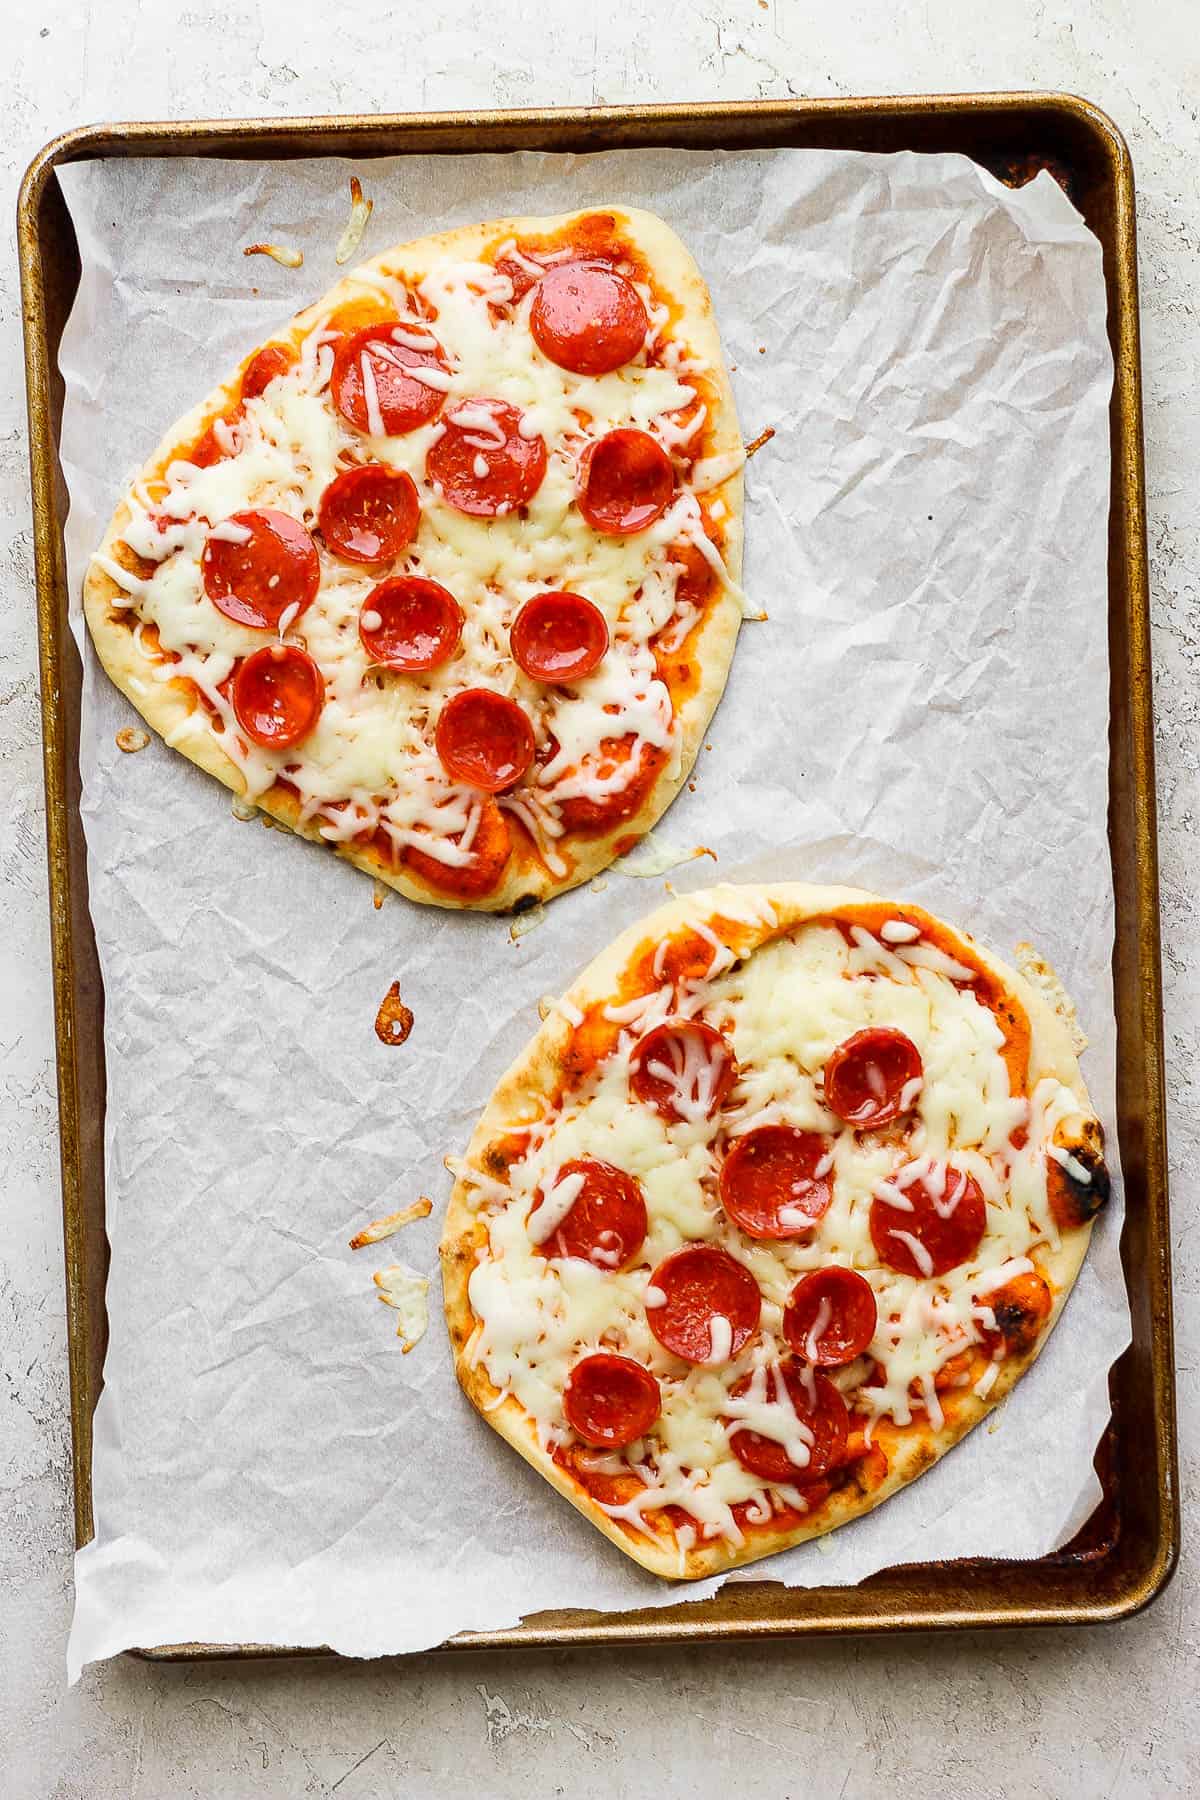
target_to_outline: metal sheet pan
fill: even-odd
[[[854,1587],[788,1589],[768,1582],[730,1584],[709,1601],[620,1615],[564,1611],[537,1615],[506,1631],[463,1633],[447,1647],[486,1648],[1097,1622],[1129,1616],[1158,1596],[1174,1572],[1179,1529],[1170,1276],[1152,711],[1133,170],[1127,149],[1113,122],[1086,101],[1067,95],[1013,93],[396,116],[101,125],[69,132],[45,147],[26,172],[18,208],[39,621],[77,1542],[92,1537],[91,1420],[102,1381],[105,1317],[103,994],[89,913],[77,762],[81,668],[68,628],[63,528],[67,497],[57,453],[64,395],[55,355],[80,276],[74,232],[54,172],[61,163],[91,158],[201,156],[245,159],[677,146],[703,149],[774,146],[963,152],[1014,184],[1047,167],[1066,188],[1103,245],[1115,379],[1110,415],[1112,475],[1109,535],[1110,832],[1117,914],[1114,975],[1118,1029],[1118,1128],[1128,1196],[1122,1255],[1131,1302],[1133,1342],[1112,1373],[1113,1420],[1097,1461],[1105,1497],[1092,1518],[1067,1548],[1037,1561],[968,1560],[891,1568]],[[259,1645],[159,1646],[144,1653],[168,1658],[299,1654]]]

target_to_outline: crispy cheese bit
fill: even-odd
[[[705,845],[686,848],[647,836],[642,842],[620,859],[615,866],[619,871],[642,880],[664,874],[671,869],[706,856],[718,860],[715,851]]]
[[[402,1341],[402,1351],[405,1355],[420,1341],[428,1326],[427,1292],[429,1280],[400,1262],[375,1272],[373,1279],[379,1291],[378,1297],[382,1303],[394,1308],[399,1313],[396,1334]]]
[[[250,822],[255,819],[259,812],[258,806],[240,795],[234,795],[231,804],[231,811],[234,818],[241,822]]]
[[[383,1240],[408,1224],[429,1216],[432,1210],[432,1200],[423,1196],[402,1209],[373,1221],[349,1241],[349,1247],[356,1250]]]
[[[381,910],[387,891],[387,884],[376,878],[373,883],[372,894],[372,903],[375,910]]]
[[[147,747],[150,741],[150,736],[146,731],[138,727],[127,726],[117,732],[115,738],[117,746],[121,751],[130,754],[136,753]]]
[[[243,254],[247,256],[258,255],[268,256],[282,266],[288,268],[299,268],[303,263],[303,253],[298,250],[267,243],[261,243],[245,246]]]
[[[745,453],[746,461],[750,459],[775,436],[775,428],[767,427],[745,446]]]
[[[545,918],[545,909],[539,903],[520,914],[512,921],[509,930],[510,942],[517,943],[519,939],[542,924]]]
[[[349,219],[339,240],[335,254],[335,263],[340,266],[348,262],[358,249],[373,209],[373,200],[364,199],[361,184],[357,177],[351,176],[350,181],[351,210]]]
[[[380,1005],[375,1022],[375,1032],[380,1041],[389,1046],[398,1046],[406,1041],[412,1029],[414,1018],[412,1011],[400,999],[399,982],[393,982]]]

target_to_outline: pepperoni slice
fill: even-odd
[[[319,588],[320,568],[317,550],[306,528],[289,515],[269,508],[236,513],[211,530],[200,561],[204,590],[218,610],[234,621],[258,629],[276,630],[285,611],[294,607],[293,619],[311,603]]]
[[[278,376],[287,373],[297,360],[295,352],[288,347],[270,343],[253,356],[243,372],[240,387],[242,401],[261,396],[269,384]]]
[[[587,1356],[574,1365],[567,1377],[563,1393],[563,1411],[569,1425],[585,1442],[597,1447],[621,1448],[645,1435],[661,1411],[661,1396],[657,1380],[645,1367],[624,1356],[602,1351]]]
[[[535,747],[533,729],[525,712],[513,701],[487,688],[471,688],[454,695],[443,708],[435,732],[435,748],[444,768],[453,780],[491,792],[501,792],[513,786],[532,765]]]
[[[510,630],[510,649],[517,666],[532,679],[547,683],[573,683],[592,673],[602,660],[609,646],[609,633],[605,617],[595,605],[582,596],[566,591],[552,591],[534,597],[522,606]]]
[[[858,1128],[875,1128],[895,1120],[914,1105],[923,1075],[922,1059],[914,1043],[902,1032],[889,1026],[863,1029],[841,1043],[828,1058],[824,1073],[825,1104],[841,1119]]]
[[[494,265],[497,273],[508,279],[512,286],[514,303],[519,303],[540,278],[540,272],[535,272],[528,266],[533,260],[518,243],[515,247],[516,255],[506,253],[496,258]]]
[[[532,336],[546,358],[570,372],[591,376],[610,373],[631,360],[643,348],[650,325],[645,306],[632,281],[599,263],[573,262],[552,267],[540,280],[531,305],[529,321]]]
[[[184,458],[200,468],[208,468],[234,454],[234,449],[230,447],[228,437],[224,443],[216,430],[217,420],[207,428]],[[219,422],[228,432],[230,420],[222,418]]]
[[[252,653],[239,666],[233,680],[232,701],[239,725],[251,740],[264,748],[279,750],[292,746],[308,735],[316,724],[324,704],[324,683],[319,669],[309,654],[295,646],[276,642]]]
[[[617,1269],[627,1264],[643,1244],[647,1228],[647,1211],[640,1186],[635,1178],[611,1164],[597,1159],[570,1160],[558,1169],[550,1193],[543,1193],[530,1213],[529,1235],[549,1256],[580,1258],[604,1269]],[[569,1203],[564,1214],[561,1210],[563,1197]],[[548,1207],[550,1217],[537,1218]]]
[[[989,1356],[1025,1354],[1033,1348],[1053,1306],[1051,1291],[1045,1280],[1035,1270],[1015,1276],[1003,1286],[988,1293],[985,1299],[994,1319],[994,1328],[981,1329],[981,1341]]]
[[[435,419],[445,402],[445,388],[440,378],[449,372],[443,352],[435,337],[423,326],[385,323],[360,329],[343,338],[335,350],[329,390],[337,411],[355,428],[370,435],[402,436]],[[433,381],[420,379],[421,370],[433,371]]]
[[[469,516],[501,517],[527,504],[541,485],[547,466],[546,446],[541,436],[529,429],[527,418],[520,410],[501,400],[476,398],[460,403],[446,416],[444,433],[431,445],[426,458],[426,474],[447,504]]]
[[[739,1354],[758,1327],[761,1305],[759,1289],[751,1271],[718,1246],[698,1243],[685,1246],[669,1256],[654,1270],[645,1294],[647,1321],[655,1337],[669,1352],[693,1364],[718,1365]]]
[[[794,1286],[784,1309],[783,1336],[796,1355],[819,1367],[838,1367],[852,1362],[867,1349],[875,1333],[877,1318],[876,1300],[870,1284],[860,1273],[841,1265],[829,1265],[804,1275]]]
[[[583,835],[607,832],[641,810],[668,760],[668,750],[645,744],[632,733],[619,738],[602,739],[596,753],[585,758],[582,768],[602,785],[594,795],[576,794],[559,802],[561,820],[566,830]],[[631,760],[635,765],[625,784],[605,791],[603,784]]]
[[[895,1178],[892,1184],[907,1199],[909,1211],[878,1195],[872,1202],[869,1221],[872,1240],[880,1261],[897,1272],[921,1278],[941,1275],[973,1256],[986,1230],[986,1204],[981,1190],[972,1176],[946,1165],[939,1165],[906,1184]]]
[[[743,1378],[731,1390],[732,1401],[750,1397],[751,1407],[760,1396],[752,1391],[757,1383],[763,1400],[786,1408],[788,1401],[797,1421],[795,1440],[808,1446],[808,1462],[793,1461],[784,1443],[753,1430],[734,1414],[726,1420],[731,1450],[743,1467],[767,1481],[802,1484],[818,1478],[837,1465],[844,1454],[848,1432],[848,1409],[839,1390],[828,1377],[807,1369],[789,1358],[760,1373]]]
[[[712,1027],[698,1020],[668,1019],[648,1033],[633,1048],[628,1085],[636,1098],[654,1107],[669,1124],[677,1121],[698,1122],[712,1118],[720,1109],[737,1079],[737,1064],[724,1037]]]
[[[412,844],[404,850],[404,865],[431,887],[441,892],[472,898],[492,891],[500,881],[512,851],[512,841],[505,815],[491,797],[480,796],[467,862],[450,864]],[[450,843],[460,844],[462,833],[450,837]]]
[[[446,662],[457,647],[463,626],[463,613],[452,595],[440,584],[422,577],[393,577],[377,585],[364,602],[359,614],[359,636],[371,662],[406,673],[428,672]]]
[[[580,462],[576,504],[586,520],[596,531],[616,535],[631,535],[647,529],[666,510],[674,490],[674,473],[668,454],[652,436],[635,428],[620,428],[589,444]]]
[[[810,1230],[826,1213],[833,1197],[832,1162],[828,1142],[819,1135],[784,1125],[766,1125],[737,1138],[724,1158],[719,1177],[720,1198],[727,1214],[750,1237],[766,1240],[796,1237]]]
[[[381,464],[368,464],[343,470],[325,489],[319,505],[318,524],[327,546],[342,558],[359,563],[375,563],[390,560],[400,554],[415,536],[419,519],[419,504],[416,486],[408,474]]]

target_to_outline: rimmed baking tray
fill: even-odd
[[[68,627],[63,529],[68,501],[58,457],[63,391],[55,356],[80,277],[76,240],[54,171],[62,163],[96,158],[193,156],[243,159],[658,147],[717,149],[782,146],[963,153],[1015,184],[1046,167],[1062,182],[1102,244],[1115,378],[1110,414],[1112,474],[1109,533],[1110,837],[1116,903],[1117,1106],[1127,1212],[1121,1247],[1132,1313],[1132,1344],[1111,1373],[1113,1420],[1097,1461],[1105,1498],[1071,1546],[1037,1561],[966,1560],[886,1569],[855,1587],[797,1589],[766,1582],[728,1584],[711,1600],[619,1615],[564,1611],[536,1615],[509,1630],[460,1634],[451,1647],[481,1648],[1094,1622],[1129,1616],[1161,1593],[1175,1567],[1179,1525],[1174,1402],[1153,745],[1133,170],[1127,148],[1111,120],[1087,102],[1068,95],[1013,93],[611,108],[92,126],[68,133],[46,146],[25,174],[18,209],[38,597],[77,1542],[92,1538],[91,1431],[105,1348],[104,1102],[103,995],[89,913],[77,762],[81,667]],[[259,1645],[160,1646],[149,1654],[174,1657],[298,1654]]]

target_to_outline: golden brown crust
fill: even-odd
[[[590,879],[657,823],[686,781],[726,682],[742,616],[738,599],[722,587],[688,640],[688,660],[699,668],[699,679],[677,701],[679,757],[661,770],[638,811],[601,834],[570,838],[571,869],[566,877],[553,876],[520,833],[500,884],[480,896],[459,895],[432,886],[404,865],[397,868],[370,844],[333,844],[338,855],[416,902],[453,908],[501,912],[553,897]],[[419,276],[436,258],[474,258],[508,238],[551,236],[603,211],[653,272],[655,286],[671,295],[675,331],[707,366],[705,376],[717,399],[703,434],[704,457],[740,454],[741,442],[734,399],[706,284],[688,251],[662,220],[637,208],[594,209],[546,218],[511,218],[464,227],[391,248],[360,268],[388,277]],[[156,732],[238,796],[246,791],[238,765],[223,753],[191,683],[155,680],[161,659],[136,637],[118,583],[94,561],[84,577],[84,611],[97,652],[109,676]],[[240,375],[261,344],[234,374],[174,425],[147,461],[137,480],[151,482],[238,402]],[[268,341],[293,348],[330,311],[362,302],[370,290],[352,272]],[[722,556],[734,584],[741,580],[743,480],[740,468],[706,494],[706,501],[724,501]],[[303,820],[297,795],[278,784],[256,800],[258,807],[299,836],[325,845],[319,820]],[[131,514],[121,500],[97,553],[123,563],[122,534]]]
[[[489,1423],[604,1535],[649,1571],[664,1578],[689,1580],[721,1573],[816,1537],[869,1512],[930,1467],[1003,1401],[1040,1352],[1066,1301],[1086,1254],[1092,1219],[1064,1232],[1056,1247],[1039,1246],[1035,1261],[1054,1298],[1042,1328],[1028,1347],[1005,1356],[985,1398],[965,1387],[941,1395],[945,1421],[939,1429],[926,1422],[900,1430],[884,1419],[875,1435],[887,1452],[888,1472],[877,1485],[851,1478],[831,1495],[810,1522],[749,1527],[741,1548],[718,1542],[680,1548],[667,1519],[650,1515],[656,1536],[640,1535],[611,1518],[573,1476],[540,1447],[533,1424],[512,1395],[502,1399],[484,1371],[470,1363],[469,1347],[477,1325],[466,1288],[484,1230],[470,1203],[471,1181],[460,1174],[450,1198],[441,1243],[445,1308],[458,1377],[466,1394]],[[812,918],[863,917],[882,904],[876,896],[854,889],[778,884],[749,887],[720,886],[670,902],[623,933],[583,971],[499,1083],[473,1133],[463,1166],[502,1174],[505,1143],[557,1096],[569,1071],[567,1052],[575,1034],[570,1018],[611,1001],[627,977],[657,945],[695,920],[736,922],[742,956]],[[1028,1087],[1051,1075],[1078,1095],[1082,1115],[1093,1112],[1072,1045],[1069,1026],[1024,979],[974,940],[907,902],[900,908],[887,908],[957,946],[964,960],[980,964],[1027,1015],[1029,1023]],[[749,923],[762,900],[773,907],[777,923]]]

